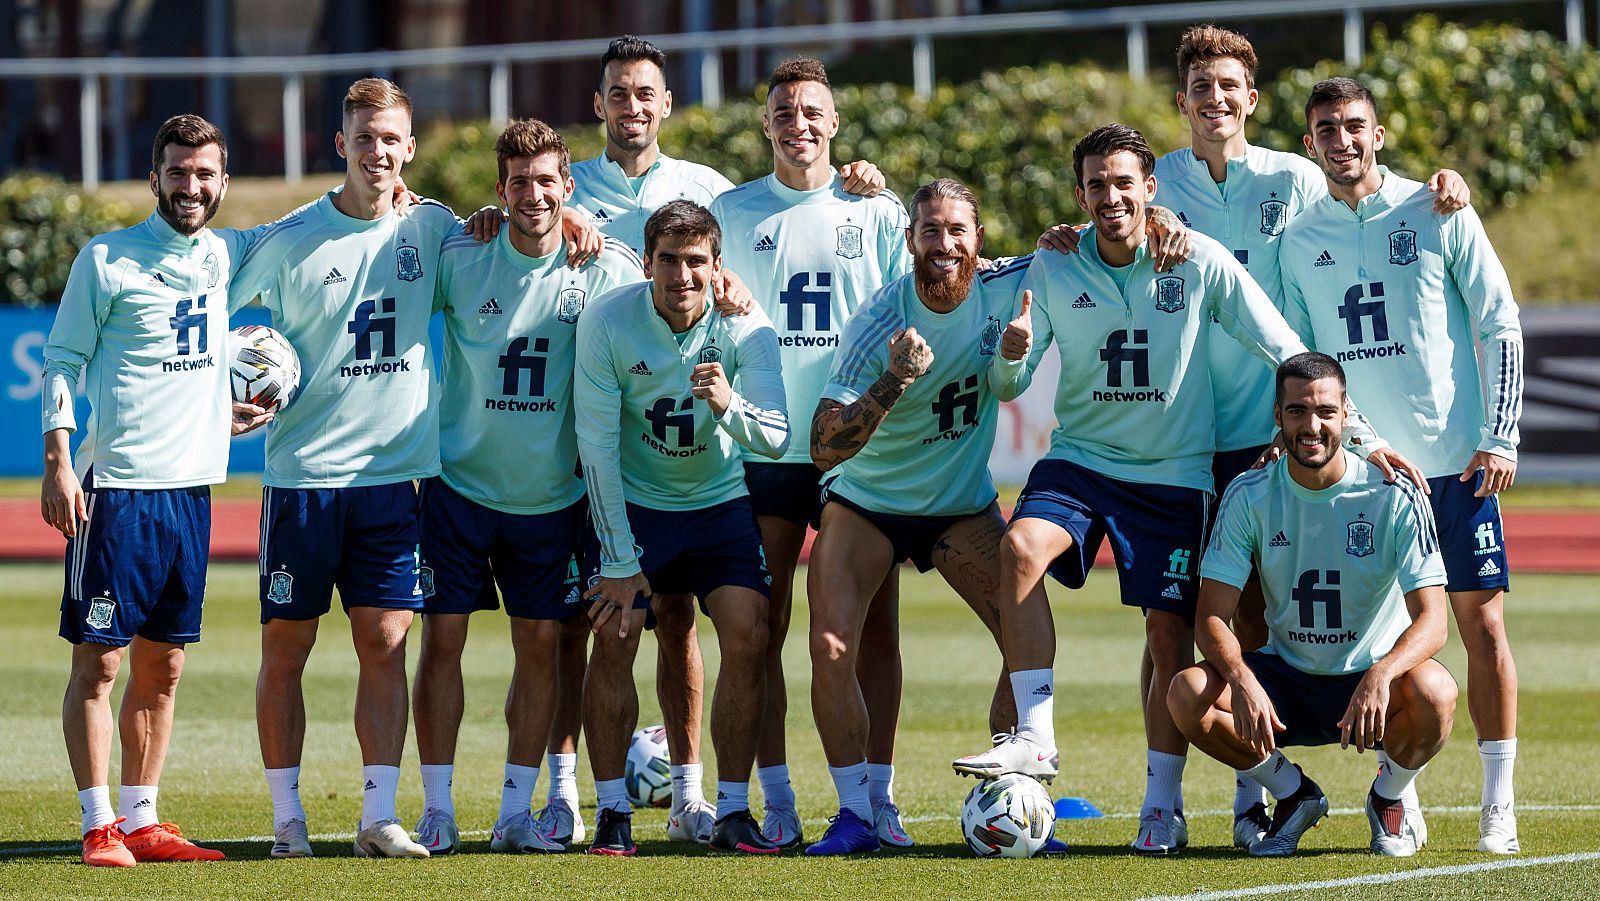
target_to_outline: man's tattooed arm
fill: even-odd
[[[814,412],[810,446],[812,459],[819,468],[826,471],[851,458],[866,444],[912,380],[903,380],[892,372],[884,372],[869,388],[866,394],[848,406],[830,398],[822,398]]]

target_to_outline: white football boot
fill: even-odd
[[[417,842],[429,851],[430,856],[439,856],[451,854],[458,850],[460,844],[459,831],[453,816],[442,811],[428,808],[419,820],[415,830],[418,835]]]
[[[716,818],[714,806],[706,800],[686,802],[682,808],[671,810],[668,821],[667,836],[670,841],[691,842],[709,846]]]
[[[1173,829],[1173,819],[1170,812],[1155,807],[1150,813],[1142,815],[1139,822],[1139,829],[1135,839],[1130,844],[1131,848],[1141,854],[1153,856],[1164,856],[1178,853],[1179,847]]]
[[[984,779],[990,779],[1011,773],[1031,776],[1047,783],[1051,782],[1059,773],[1059,755],[1056,748],[1038,745],[1022,734],[1014,733],[993,735],[994,746],[988,751],[975,755],[960,758],[953,762],[953,769],[960,775],[969,775]]]
[[[1517,835],[1516,819],[1511,805],[1490,805],[1482,808],[1480,819],[1480,838],[1477,849],[1482,852],[1501,855],[1512,855],[1520,853],[1520,847]]]
[[[490,847],[492,851],[506,853],[563,853],[568,847],[543,833],[531,812],[524,812],[497,824],[493,827]]]
[[[552,801],[534,815],[536,827],[544,837],[565,847],[583,843],[587,838],[585,825],[580,813],[562,801]]]
[[[354,852],[357,857],[368,858],[428,858],[430,854],[426,848],[413,841],[398,821],[391,819],[379,821],[357,832],[354,842]]]
[[[903,848],[913,847],[916,843],[908,834],[903,824],[900,809],[891,801],[886,801],[874,809],[874,826],[880,842],[889,846]]]
[[[313,850],[309,841],[307,822],[298,818],[293,818],[274,828],[274,841],[269,855],[275,858],[313,857]]]
[[[802,822],[796,809],[791,807],[778,807],[769,804],[765,806],[762,828],[763,837],[784,849],[798,846],[803,840]]]

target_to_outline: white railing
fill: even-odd
[[[932,93],[935,80],[933,40],[939,38],[1114,29],[1125,30],[1129,74],[1142,78],[1149,69],[1147,27],[1206,21],[1297,18],[1312,15],[1342,15],[1344,60],[1353,67],[1364,56],[1365,14],[1370,11],[1435,10],[1504,4],[1504,0],[1212,0],[1208,2],[832,24],[673,34],[650,38],[664,51],[694,57],[702,102],[713,107],[720,105],[723,80],[721,52],[870,40],[912,42],[912,86],[923,97]],[[285,177],[295,183],[304,175],[304,78],[337,73],[369,73],[428,67],[488,67],[488,107],[491,121],[505,121],[511,108],[510,68],[513,64],[598,59],[610,39],[578,40],[292,57],[64,58],[0,60],[0,79],[77,78],[81,84],[79,109],[83,184],[87,191],[98,186],[100,170],[101,79],[127,77],[203,77],[222,78],[275,76],[281,78]],[[1583,0],[1530,0],[1563,3],[1567,41],[1575,46],[1584,43]]]

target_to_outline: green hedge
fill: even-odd
[[[33,306],[57,303],[63,293],[72,263],[80,249],[97,235],[138,222],[143,217],[126,204],[109,202],[84,194],[54,176],[25,173],[0,180],[0,291],[6,303]]]
[[[1475,206],[1486,207],[1509,205],[1544,182],[1557,167],[1581,156],[1600,135],[1600,54],[1588,47],[1573,48],[1547,34],[1498,25],[1465,28],[1423,15],[1409,22],[1398,39],[1391,39],[1383,28],[1375,29],[1368,58],[1354,73],[1337,63],[1324,62],[1309,70],[1291,70],[1262,90],[1262,104],[1257,114],[1263,144],[1283,149],[1297,148],[1304,129],[1303,106],[1316,80],[1347,73],[1369,85],[1379,102],[1379,119],[1388,132],[1383,159],[1413,177],[1447,167],[1463,172],[1473,190]]]

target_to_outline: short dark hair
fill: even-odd
[[[675,200],[660,207],[646,221],[644,229],[646,258],[651,257],[660,238],[667,237],[696,240],[709,239],[713,258],[720,257],[721,230],[717,220],[706,208],[690,200]]]
[[[1343,368],[1333,357],[1314,351],[1307,351],[1290,357],[1278,366],[1275,377],[1275,406],[1282,406],[1286,381],[1291,378],[1313,381],[1326,378],[1335,378],[1340,386],[1342,396],[1346,392],[1346,377]]]
[[[823,62],[814,58],[804,57],[796,57],[780,63],[774,70],[769,80],[769,94],[779,86],[788,83],[809,81],[818,83],[832,90]]]
[[[908,204],[912,227],[917,222],[922,206],[937,198],[949,199],[963,201],[971,207],[975,223],[980,222],[978,201],[974,193],[963,183],[948,177],[938,179],[922,186],[912,195]]]
[[[1133,128],[1117,123],[1111,123],[1092,130],[1077,143],[1073,150],[1073,162],[1076,184],[1081,187],[1083,182],[1083,161],[1090,156],[1109,156],[1118,152],[1131,152],[1138,158],[1143,175],[1147,178],[1154,173],[1155,157],[1143,135]]]
[[[510,159],[522,157],[535,157],[549,153],[557,155],[559,175],[565,180],[570,174],[570,152],[561,135],[541,120],[530,118],[512,121],[497,139],[495,147],[497,156],[499,180],[503,183],[507,176],[507,164]]]
[[[180,114],[167,119],[159,128],[154,141],[152,156],[152,171],[159,173],[164,162],[164,153],[167,146],[174,145],[190,148],[198,148],[212,144],[217,145],[221,156],[222,170],[226,173],[228,152],[224,136],[219,128],[204,118],[191,114]]]
[[[1258,59],[1250,41],[1242,34],[1210,24],[1200,24],[1188,28],[1181,37],[1177,52],[1177,62],[1180,91],[1187,91],[1190,71],[1194,65],[1227,58],[1236,59],[1246,70],[1247,86],[1253,88],[1258,68]]]
[[[611,41],[600,61],[600,82],[603,89],[607,66],[612,62],[621,62],[648,61],[655,64],[661,71],[664,79],[666,71],[666,56],[658,47],[649,41],[630,34],[626,34]]]
[[[1311,114],[1315,107],[1327,104],[1360,101],[1366,102],[1372,110],[1375,119],[1377,115],[1377,105],[1373,92],[1364,84],[1354,79],[1346,77],[1336,77],[1321,81],[1314,85],[1305,107],[1306,129],[1309,134],[1312,129]]]

